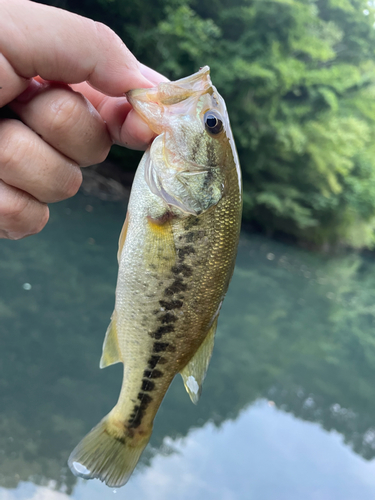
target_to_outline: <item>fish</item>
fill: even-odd
[[[97,478],[114,488],[122,486],[127,482],[151,436],[155,415],[175,375],[180,373],[193,404],[198,402],[213,348],[219,313],[234,269],[240,230],[242,207],[242,184],[240,167],[225,102],[211,82],[209,66],[205,66],[192,75],[173,82],[164,82],[153,88],[132,90],[127,93],[128,101],[156,135],[139,164],[133,183],[125,221],[119,238],[118,257],[119,267],[114,311],[104,341],[100,369],[119,362],[124,365],[123,380],[118,402],[106,417],[84,437],[71,454],[68,463],[74,475],[87,479]]]

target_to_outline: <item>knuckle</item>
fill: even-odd
[[[108,52],[112,52],[114,47],[118,47],[126,55],[125,59],[122,63],[129,69],[138,69],[138,63],[136,58],[128,48],[120,37],[110,28],[106,25],[98,21],[94,21],[94,25],[96,30],[97,40],[97,44],[103,51],[103,40],[104,42],[104,47],[106,47]]]
[[[5,202],[0,204],[0,214],[2,218],[15,224],[19,222],[29,207],[30,199],[26,196],[20,193],[20,194],[13,197],[10,201],[6,198]]]
[[[78,191],[81,185],[82,181],[82,174],[81,170],[77,167],[73,167],[70,173],[67,177],[66,181],[64,185],[63,192],[62,194],[64,199],[67,198],[73,197]]]
[[[42,212],[38,218],[35,222],[34,225],[28,233],[27,235],[37,234],[37,233],[41,232],[47,223],[49,219],[49,209],[47,205],[41,205],[42,209]]]
[[[100,151],[99,151],[95,157],[95,161],[94,161],[90,164],[97,163],[101,163],[106,160],[107,157],[110,149],[110,146],[106,147],[108,148],[104,148]]]
[[[97,119],[93,120],[91,116],[85,122],[84,126],[85,134],[80,143],[79,151],[74,156],[75,161],[82,167],[88,166],[99,163],[105,160],[109,152],[112,145],[112,142],[105,125]]]
[[[78,103],[78,100],[74,98],[74,94],[68,93],[59,93],[54,99],[51,106],[50,128],[55,132],[59,132],[66,127],[76,123],[80,115],[80,111]]]
[[[6,236],[7,239],[12,240],[19,240],[25,237],[27,235],[23,233],[15,233],[5,232]]]
[[[19,240],[29,235],[29,233],[24,231],[25,232],[7,232],[7,239],[12,240]]]
[[[104,37],[111,41],[114,39],[118,39],[118,37],[114,31],[113,30],[103,23],[98,21],[94,21],[94,27],[95,27],[99,42],[103,37]]]
[[[11,202],[0,204],[0,222],[7,239],[14,240],[18,240],[30,235],[39,233],[45,226],[49,218],[49,210],[47,205],[42,204],[20,192],[18,195],[12,197]]]
[[[19,125],[16,120],[6,120],[0,129],[0,167],[3,172],[22,162],[22,160],[26,154],[30,146],[30,141],[21,132]]]

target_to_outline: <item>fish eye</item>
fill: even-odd
[[[204,118],[204,122],[207,133],[208,132],[215,135],[221,132],[223,128],[223,123],[221,117],[217,112],[210,110],[205,113]]]

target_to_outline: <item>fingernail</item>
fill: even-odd
[[[130,90],[132,90],[140,88],[150,88],[155,87],[155,84],[154,84],[150,81],[141,75],[137,80],[137,82],[133,89]],[[126,92],[121,95],[126,97],[127,92]]]
[[[156,86],[160,84],[158,83],[166,83],[170,81],[168,78],[142,63],[140,63],[139,67],[141,74],[151,82],[153,86]]]

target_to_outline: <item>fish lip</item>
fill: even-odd
[[[133,89],[129,91],[126,93],[126,97],[129,103],[134,107],[135,104],[140,101],[143,102],[147,101],[151,101],[150,96],[151,98],[154,94],[156,100],[158,91],[158,87],[154,87],[150,88],[141,88]]]
[[[163,104],[174,104],[182,101],[197,93],[202,94],[211,90],[212,88],[212,83],[210,77],[210,69],[208,65],[201,67],[198,72],[178,80],[171,82],[160,82],[157,87],[132,89],[126,93],[127,101],[137,110],[137,103],[147,102],[151,102]],[[175,90],[175,97],[173,91],[173,90]]]
[[[177,86],[190,89],[199,90],[203,91],[212,86],[212,83],[210,77],[210,68],[207,64],[199,69],[199,71],[193,74],[173,82]],[[194,89],[196,85],[198,88]]]

